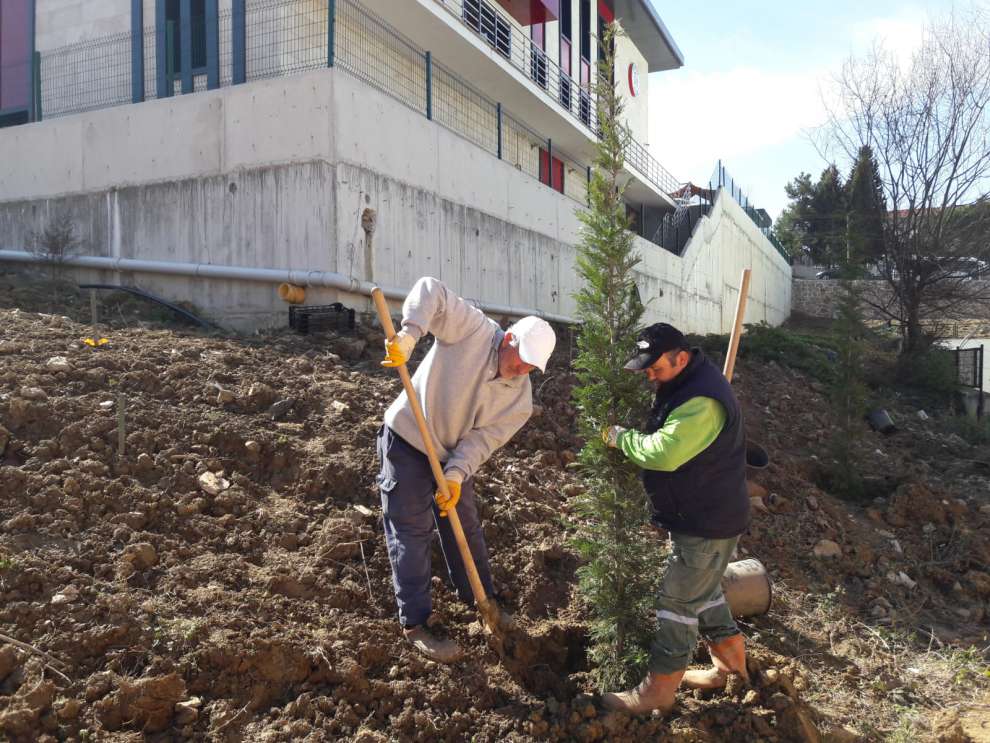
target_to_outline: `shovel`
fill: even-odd
[[[471,588],[483,622],[492,634],[499,638],[503,636],[503,628],[499,621],[500,613],[496,603],[487,596],[480,580],[476,566],[465,537],[456,508],[449,508],[447,514],[469,581]],[[412,384],[407,365],[403,364],[397,368],[420,432],[437,486],[445,497],[450,497],[443,471],[436,454],[421,406]],[[390,341],[396,334],[384,295],[380,288],[376,287],[371,291],[381,325]]]

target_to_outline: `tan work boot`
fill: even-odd
[[[605,708],[614,711],[622,711],[632,714],[643,714],[658,710],[665,715],[671,711],[675,704],[676,691],[685,672],[681,670],[670,674],[661,674],[649,673],[646,677],[636,688],[621,693],[608,693],[603,696],[603,704]]]
[[[427,630],[425,626],[421,625],[403,630],[404,637],[414,648],[428,658],[434,661],[447,664],[455,662],[461,658],[462,652],[460,647],[455,641],[448,639],[440,639]]]
[[[739,675],[748,685],[749,679],[746,663],[744,637],[740,634],[736,634],[717,643],[709,644],[709,650],[713,663],[712,668],[696,670],[692,669],[685,673],[683,681],[688,688],[699,689],[717,689],[724,688],[727,682],[728,675],[735,673]]]

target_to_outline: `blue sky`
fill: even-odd
[[[706,183],[719,157],[756,205],[765,207],[775,219],[787,202],[784,185],[803,170],[817,176],[826,164],[806,135],[824,121],[823,91],[848,55],[862,53],[877,39],[904,59],[919,45],[928,14],[939,15],[952,8],[950,0],[835,0],[831,3],[782,1],[685,3],[651,0],[681,50],[686,64],[678,70],[649,75],[650,148],[656,158],[678,179]]]

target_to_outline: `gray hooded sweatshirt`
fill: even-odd
[[[532,392],[528,374],[505,380],[498,376],[498,348],[505,334],[497,324],[434,278],[424,276],[414,284],[403,305],[402,328],[417,341],[427,333],[432,333],[436,340],[411,379],[420,401],[437,454],[447,471],[455,468],[467,479],[524,425],[532,413]],[[386,411],[384,422],[396,433],[421,452],[427,452],[404,390]]]

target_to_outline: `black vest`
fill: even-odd
[[[671,411],[694,397],[709,397],[722,404],[728,414],[723,429],[711,445],[673,472],[643,470],[643,484],[652,504],[652,521],[670,531],[712,539],[729,538],[745,533],[750,521],[750,506],[745,479],[745,437],[740,408],[728,382],[717,367],[696,347],[691,362],[674,380],[660,387],[652,407],[646,433],[654,433],[662,427]]]

